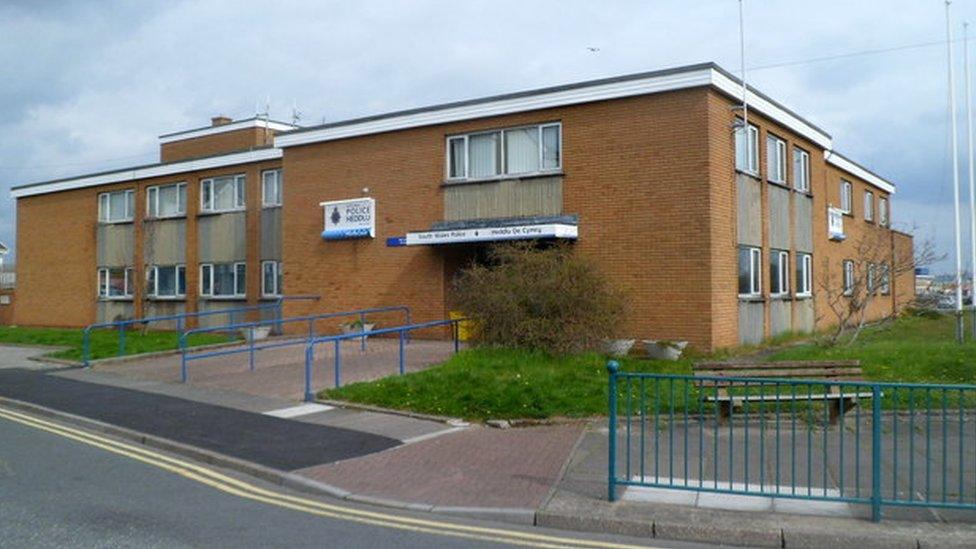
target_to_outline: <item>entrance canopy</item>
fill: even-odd
[[[406,233],[406,246],[453,244],[464,243],[535,239],[576,239],[578,235],[578,216],[561,216],[458,221],[436,223],[431,230]]]

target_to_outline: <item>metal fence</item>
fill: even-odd
[[[342,357],[340,346],[343,340],[354,339],[361,336],[357,334],[341,334],[310,339],[306,344],[304,375],[305,401],[313,401],[315,397],[312,382],[312,373],[314,365],[314,354],[316,346],[322,344],[333,344],[333,364],[334,384],[336,388],[341,387]],[[390,334],[396,334],[399,342],[397,371],[400,376],[405,374],[406,345],[410,332],[446,326],[451,326],[453,349],[455,355],[459,350],[459,324],[466,319],[448,319],[408,325],[370,331],[369,335],[374,336]]]
[[[277,318],[270,320],[256,321],[190,329],[179,333],[179,348],[181,352],[181,382],[186,383],[189,378],[189,369],[188,365],[190,361],[242,353],[249,353],[249,370],[255,370],[256,353],[260,351],[304,344],[317,337],[316,322],[328,319],[347,317],[357,317],[361,327],[365,323],[366,315],[390,312],[403,312],[406,324],[410,324],[411,312],[408,306],[388,306],[284,318]],[[247,332],[246,345],[192,353],[187,344],[189,337],[196,333]],[[304,334],[291,338],[269,340],[259,344],[255,337],[255,330],[264,327],[272,327],[279,334],[285,324],[308,324]],[[375,331],[366,332],[361,330],[348,335],[350,339],[360,339],[361,350],[366,350],[367,335]]]
[[[872,520],[880,521],[883,507],[927,507],[976,510],[976,385],[948,385],[676,375],[620,372],[615,361],[609,362],[609,438],[608,497],[615,500],[618,486],[638,486],[769,497],[843,502],[870,506]]]

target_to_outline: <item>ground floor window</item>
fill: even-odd
[[[890,268],[888,264],[884,263],[881,267],[880,284],[879,284],[881,293],[884,295],[890,295]]]
[[[850,260],[845,260],[843,263],[843,291],[844,295],[852,295],[853,293],[855,280],[854,271],[854,263]]]
[[[147,295],[152,298],[175,298],[184,297],[186,292],[185,273],[185,266],[181,265],[163,266],[154,265],[147,269]]]
[[[789,292],[789,252],[780,250],[772,250],[770,257],[770,293],[774,296],[786,296]]]
[[[283,271],[281,262],[273,261],[262,261],[262,296],[269,297],[276,297],[282,295],[282,285]]]
[[[807,297],[812,295],[812,255],[804,253],[797,254],[796,269],[796,295],[802,297]]]
[[[246,297],[246,266],[244,262],[236,262],[234,263],[206,263],[200,265],[200,295],[206,297]]]
[[[98,268],[98,294],[100,298],[107,299],[124,299],[132,297],[132,268],[124,267]]]
[[[739,295],[745,297],[752,297],[760,295],[761,291],[761,249],[754,247],[739,247],[738,269],[739,289]]]

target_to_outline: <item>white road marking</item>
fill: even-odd
[[[314,403],[307,403],[302,405],[263,412],[267,415],[279,418],[293,418],[311,414],[333,410],[334,407],[326,405]]]

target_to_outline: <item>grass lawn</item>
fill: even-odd
[[[479,420],[490,419],[605,416],[607,383],[606,358],[596,353],[557,358],[538,353],[508,349],[476,348],[463,351],[440,366],[408,375],[349,385],[320,392],[322,398],[351,401],[390,408]],[[865,330],[858,342],[849,346],[826,348],[809,343],[787,348],[770,356],[767,360],[810,359],[860,359],[868,380],[943,383],[976,383],[976,344],[971,342],[959,347],[953,340],[953,317],[907,317],[885,326]],[[621,371],[690,374],[692,358],[671,362],[629,358],[621,361]],[[723,352],[718,358],[727,358],[735,353]]]
[[[82,360],[82,329],[66,329],[0,326],[0,344],[41,345],[69,347],[65,350],[54,352],[47,356],[78,361]],[[150,331],[144,334],[138,330],[126,332],[126,355],[178,349],[178,333],[169,331]],[[96,330],[92,332],[90,345],[91,359],[97,359],[118,356],[118,330]],[[220,334],[204,333],[189,335],[188,344],[194,346],[226,342],[232,339]]]

